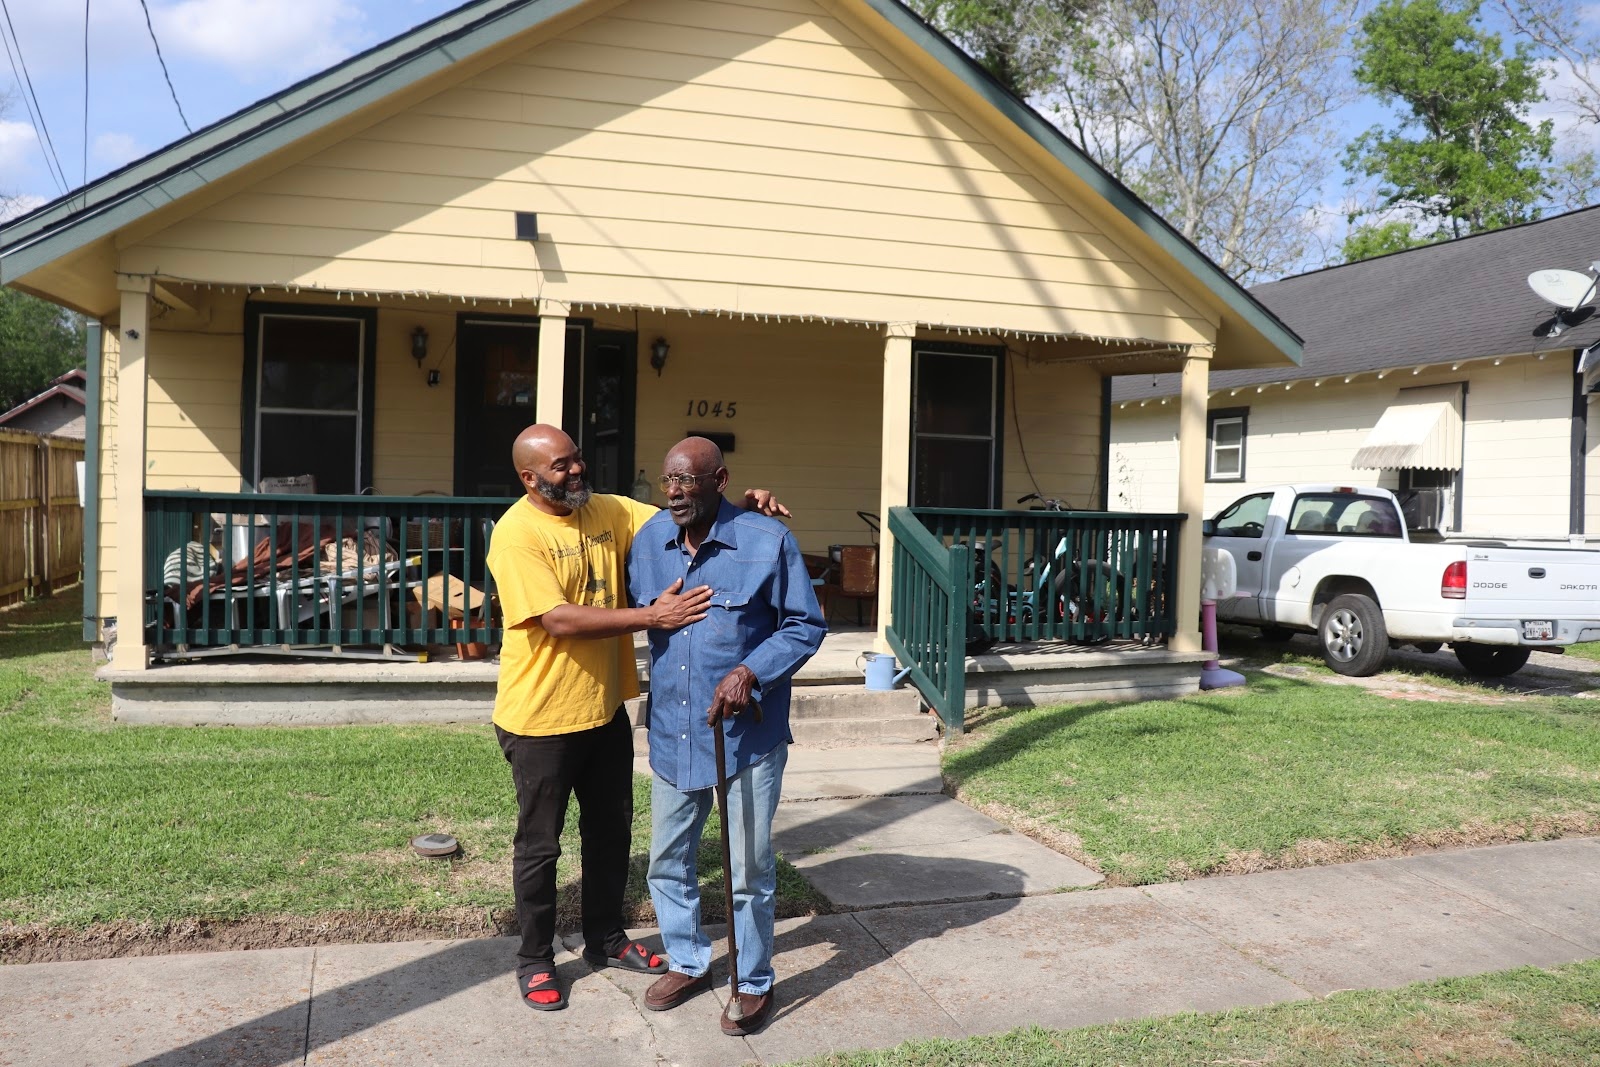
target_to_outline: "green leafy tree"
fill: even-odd
[[[1539,82],[1544,71],[1526,41],[1506,54],[1500,36],[1480,28],[1478,0],[1384,0],[1362,20],[1355,75],[1358,82],[1401,113],[1394,128],[1373,127],[1355,140],[1347,150],[1346,169],[1379,182],[1374,216],[1400,209],[1415,223],[1388,223],[1355,231],[1345,255],[1390,251],[1442,237],[1454,237],[1534,219],[1552,191],[1553,177],[1548,167],[1554,143],[1550,121],[1530,123],[1529,108],[1545,98]]]
[[[73,368],[82,366],[85,347],[85,326],[82,318],[55,305],[13,289],[0,288],[0,411],[7,410],[39,392],[52,379]]]
[[[913,5],[922,16],[959,45],[1018,97],[1028,98],[1047,90],[1054,82],[1068,43],[1086,14],[1098,6],[1097,0],[913,0]]]
[[[1392,221],[1368,224],[1352,229],[1340,246],[1344,261],[1353,262],[1433,243],[1449,235],[1441,230],[1429,235],[1419,234],[1411,222]]]

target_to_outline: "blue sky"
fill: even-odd
[[[148,0],[150,13],[180,101],[192,128],[199,128],[353,54],[459,5],[460,0]],[[182,137],[185,132],[163,78],[138,0],[89,0],[87,154],[85,159],[84,4],[81,0],[6,0],[49,134],[71,187],[107,172]],[[0,92],[7,93],[8,109],[0,117],[0,196],[12,197],[11,214],[54,198],[63,191],[53,180],[10,65],[0,57]],[[1361,99],[1339,115],[1338,146],[1385,116],[1375,102]],[[1323,191],[1328,237],[1336,243],[1343,226],[1337,210],[1346,195],[1341,174],[1334,174]],[[1594,7],[1580,9],[1594,18]]]
[[[151,17],[180,102],[195,130],[353,54],[459,5],[453,0],[148,0]],[[186,135],[166,86],[138,0],[89,0],[88,175],[92,179]],[[6,0],[51,140],[70,184],[76,188],[84,177],[84,3],[80,0]],[[8,108],[0,119],[0,195],[24,198],[21,206],[31,206],[62,193],[52,178],[9,63],[0,53],[0,90],[8,94]]]

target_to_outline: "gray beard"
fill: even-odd
[[[550,482],[535,474],[536,490],[540,496],[555,505],[575,510],[580,509],[587,504],[591,496],[591,491],[585,482],[582,487],[576,490],[567,490],[565,482],[559,483]]]

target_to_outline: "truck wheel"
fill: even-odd
[[[1518,671],[1529,659],[1531,649],[1518,646],[1500,646],[1469,644],[1457,644],[1452,646],[1457,659],[1467,672],[1477,676],[1495,678],[1506,677]]]
[[[1352,676],[1370,676],[1382,668],[1389,649],[1389,639],[1381,611],[1372,599],[1362,594],[1344,594],[1337,597],[1328,605],[1319,627],[1319,637],[1326,664],[1337,673]]]

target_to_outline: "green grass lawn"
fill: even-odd
[[[1600,642],[1586,642],[1571,645],[1566,647],[1566,654],[1574,656],[1591,661],[1600,661]]]
[[[127,726],[109,721],[109,687],[93,681],[88,650],[82,642],[76,589],[0,615],[0,809],[6,813],[4,859],[0,863],[0,922],[78,925],[115,920],[169,921],[356,911],[479,909],[504,924],[509,914],[510,845],[516,811],[509,771],[488,726],[386,726],[314,728],[206,728]],[[649,836],[649,779],[636,775],[633,869],[628,898],[637,922],[650,918],[642,873]],[[560,868],[564,920],[577,919],[576,803],[570,808]],[[786,863],[780,870],[780,914],[802,914],[825,905]],[[462,843],[462,856],[455,861],[421,859],[407,847],[413,835],[449,831]],[[702,853],[708,913],[722,911],[715,814]]]
[[[1440,842],[1533,837],[1600,826],[1600,702],[1578,698],[1524,698],[1493,703],[1390,699],[1365,689],[1257,673],[1246,690],[1203,694],[1181,700],[1124,704],[1101,703],[993,713],[948,747],[943,770],[963,799],[1018,813],[1034,827],[1080,840],[1082,852],[1099,864],[1113,883],[1142,883],[1223,870],[1335,860],[1414,837]]]
[[[1061,1031],[1033,1028],[990,1037],[909,1042],[891,1050],[838,1055],[805,1061],[809,1067],[1182,1067],[1205,1064],[1275,1067],[1329,1067],[1333,1065],[1525,1065],[1529,1067],[1563,1067],[1600,1063],[1600,960],[1546,970],[1527,968],[1483,976],[1419,984],[1392,991],[1343,992],[1322,1000]]]

